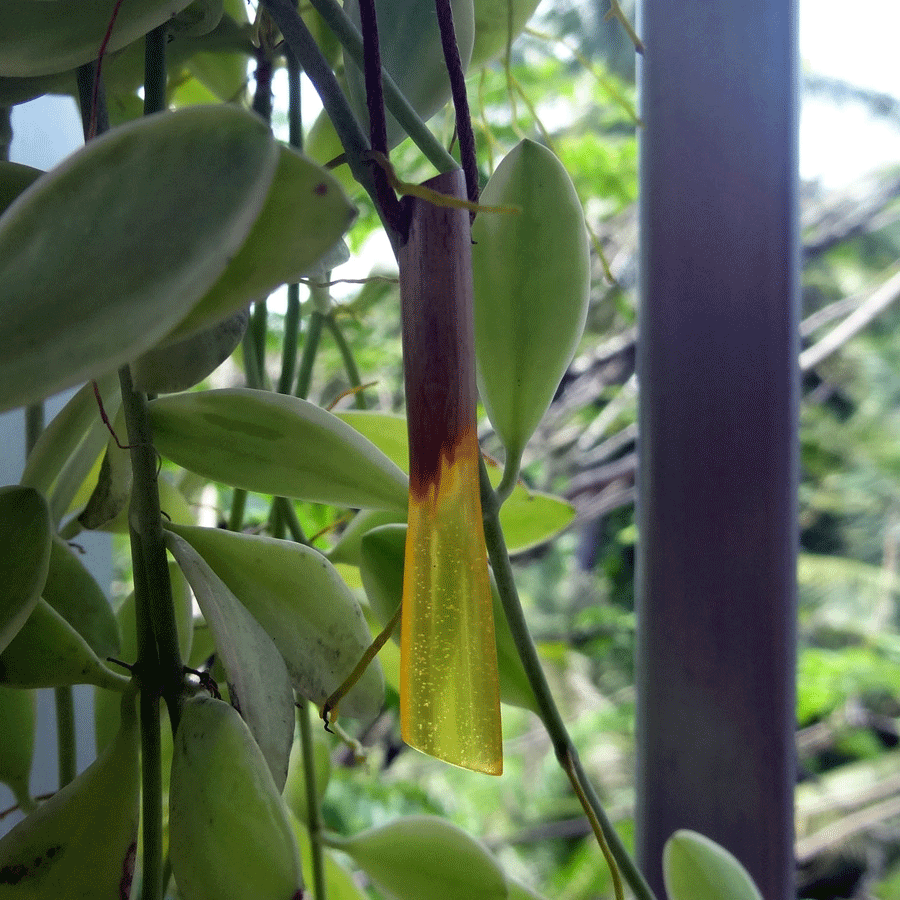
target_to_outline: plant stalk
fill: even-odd
[[[63,788],[75,779],[77,770],[76,755],[76,730],[74,709],[73,690],[71,686],[54,688],[57,734],[57,744],[59,776],[58,780],[59,788]]]
[[[638,900],[657,900],[610,822],[584,770],[555,702],[545,676],[521,606],[499,518],[500,505],[490,483],[483,457],[480,461],[481,496],[486,546],[498,589],[511,632],[537,702],[539,713],[553,745],[557,759],[571,781],[590,821],[597,822],[610,852],[623,877]]]
[[[361,388],[362,384],[358,369],[351,349],[332,311],[327,317],[325,322],[340,352],[347,377],[351,387],[355,389],[353,395],[356,408],[361,409],[366,409],[367,405]]]
[[[304,698],[299,698],[297,704],[306,793],[307,818],[306,825],[309,833],[311,849],[313,893],[314,900],[326,900],[326,889],[322,835],[322,823],[317,790],[313,736],[309,713],[309,702]]]

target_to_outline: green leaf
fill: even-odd
[[[63,72],[95,59],[111,22],[113,3],[94,0],[66,0],[62,2],[37,2],[33,0],[5,0],[3,7],[3,27],[0,31],[0,75],[21,77]],[[131,43],[188,6],[191,0],[126,0],[120,7],[107,46],[107,52],[113,52]]]
[[[181,466],[216,481],[257,492],[358,508],[382,508],[405,512],[407,503],[407,478],[378,449],[335,416],[313,404],[290,396],[248,389],[231,389],[166,396],[152,402],[148,410],[159,452]]]
[[[342,866],[331,852],[325,851],[324,856],[325,881],[326,893],[329,900],[368,900],[368,896],[357,886],[351,873]],[[304,872],[313,872],[313,865],[311,844],[307,828],[292,811],[290,817],[300,850],[302,863]]]
[[[575,507],[562,498],[546,493],[528,490],[518,485],[500,509],[500,520],[509,552],[518,553],[546,543],[555,537],[572,523],[576,514]],[[489,475],[494,486],[500,481],[497,469],[489,469]]]
[[[121,637],[116,619],[108,600],[97,582],[70,548],[61,539],[54,537],[52,544],[49,569],[43,593],[44,598],[84,639],[99,658],[117,657],[120,651]]]
[[[0,547],[4,548],[0,556],[0,653],[7,646],[26,621],[40,598],[46,581],[51,551],[51,525],[48,505],[43,496],[33,488],[8,486],[0,488]]]
[[[262,751],[279,791],[283,790],[287,776],[295,723],[293,690],[284,660],[270,637],[191,545],[170,530],[166,535],[166,544],[187,578],[206,621],[214,636],[216,651],[227,674],[230,702],[240,713]]]
[[[249,113],[223,104],[149,116],[106,133],[37,181],[0,218],[0,311],[5,339],[0,354],[0,410],[31,402],[63,388],[114,369],[160,341],[212,285],[246,237],[265,200],[279,154],[265,124]]]
[[[4,211],[19,195],[43,174],[41,170],[28,166],[6,161],[0,161],[0,214]]]
[[[43,688],[83,684],[90,684],[119,691],[127,689],[129,680],[106,667],[72,626],[43,599],[39,599],[27,620],[0,655],[0,683],[21,687]]]
[[[399,900],[433,900],[439,896],[442,900],[505,900],[508,892],[504,872],[484,846],[458,827],[441,818],[429,816],[408,816],[341,841],[339,846],[386,894]]]
[[[471,64],[473,68],[487,63],[506,51],[507,46],[519,35],[537,8],[539,0],[475,0],[474,6],[475,28],[475,42],[473,47]]]
[[[724,848],[699,833],[688,830],[678,830],[666,842],[663,853],[663,869],[665,885],[670,900],[762,900],[762,896],[747,871],[735,857]]]
[[[371,642],[371,634],[356,599],[327,560],[317,550],[288,541],[221,530],[168,524],[168,528],[189,543],[271,637],[286,662],[296,690],[319,706],[339,687],[356,665]],[[371,722],[379,712],[383,701],[383,677],[377,659],[341,702],[340,713]]]
[[[43,431],[28,457],[21,482],[25,486],[30,486],[44,493],[48,493],[63,471],[68,461],[77,450],[93,427],[99,422],[102,427],[99,407],[92,384],[87,384],[76,392]],[[98,379],[96,387],[108,416],[115,417],[121,401],[117,376],[111,373]]]
[[[481,204],[520,208],[520,213],[480,213],[472,227],[475,341],[479,391],[489,417],[512,460],[518,461],[531,435],[545,413],[580,340],[587,316],[590,282],[588,237],[580,201],[565,168],[548,148],[527,139],[519,143],[501,162],[481,193]]]
[[[264,298],[276,287],[298,279],[341,238],[354,219],[356,211],[333,176],[289,147],[279,144],[279,160],[265,204],[240,251],[230,260],[221,277],[171,336],[179,338],[206,327],[254,301]]]
[[[375,510],[363,510],[357,513],[341,534],[337,543],[324,554],[332,563],[358,567],[361,563],[360,552],[362,539],[372,530],[380,526],[392,524],[406,524],[406,515],[389,511]]]
[[[334,414],[339,418],[359,432],[376,446],[396,465],[405,472],[409,472],[409,457],[407,428],[405,416],[395,414],[372,411],[347,410]]]

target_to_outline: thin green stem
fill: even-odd
[[[303,142],[301,91],[301,83],[300,78],[301,68],[293,52],[287,46],[285,54],[288,83],[288,114],[289,144],[302,152]]]
[[[295,390],[295,395],[302,399],[306,399],[310,388],[312,371],[321,336],[324,321],[327,317],[317,310],[313,310],[311,315],[300,362],[297,384]]]
[[[130,520],[136,532],[137,545],[142,561],[151,621],[159,656],[157,673],[141,672],[142,679],[166,700],[173,731],[177,730],[182,705],[183,667],[179,645],[161,518],[158,489],[157,456],[153,443],[145,395],[134,391],[129,366],[124,366],[119,372],[123,407],[128,434],[133,473],[133,481]],[[136,569],[139,561],[135,559]]]
[[[289,498],[283,497],[279,497],[274,500],[278,504],[281,523],[287,530],[290,534],[293,541],[299,543],[309,546],[309,540],[300,522],[293,504]]]
[[[300,310],[299,284],[289,284],[287,290],[287,304],[284,322],[284,330],[281,371],[278,383],[278,392],[285,394],[291,393],[296,368],[297,346],[299,338]]]
[[[442,173],[458,168],[458,164],[417,115],[394,81],[386,72],[382,71],[386,106],[435,168]],[[312,0],[312,5],[336,36],[350,57],[362,71],[364,64],[362,38],[359,32],[346,15],[337,0]],[[315,83],[303,55],[294,46],[282,23],[290,17],[285,13],[289,9],[299,21],[299,14],[290,9],[289,0],[262,0],[281,29],[287,43],[291,45],[301,64]],[[341,141],[348,153],[348,163],[350,152],[342,137]],[[340,136],[342,131],[334,122]],[[358,178],[352,164],[353,175]],[[360,182],[368,189],[366,182]]]
[[[416,113],[388,72],[382,69],[382,79],[386,106],[414,142],[439,173],[451,171],[459,166],[456,162]],[[313,6],[338,39],[345,51],[362,71],[364,64],[362,36],[346,15],[337,0],[310,0]]]
[[[41,401],[26,407],[25,416],[26,457],[30,454],[33,448],[44,429],[44,403]]]
[[[265,381],[266,344],[268,321],[267,301],[262,299],[254,302],[252,315],[248,331],[252,334],[261,382],[257,387],[262,387]]]
[[[73,690],[71,686],[54,688],[57,732],[57,742],[59,773],[59,787],[62,788],[75,779],[77,770],[76,757],[76,732],[73,695]]]
[[[264,375],[258,355],[254,332],[252,327],[248,327],[242,338],[242,347],[245,375],[249,387],[256,389],[262,389],[264,384]]]
[[[247,490],[236,488],[233,493],[228,522],[228,530],[238,532],[242,530],[247,497]]]
[[[510,630],[536,699],[539,713],[553,745],[555,754],[562,768],[578,785],[578,794],[590,819],[598,822],[607,845],[625,880],[638,900],[655,900],[655,896],[613,827],[581,765],[577,751],[571,740],[546,679],[521,606],[499,518],[500,503],[491,487],[484,461],[480,459],[481,495],[485,537],[489,557]]]
[[[161,740],[158,677],[160,669],[151,612],[152,600],[147,580],[144,553],[140,536],[134,528],[129,528],[135,591],[137,655],[136,669],[140,689],[139,710],[141,741],[141,785],[143,856],[142,864],[143,874],[141,900],[160,900],[163,894],[164,879],[162,869],[163,840],[162,835],[162,795]]]
[[[297,703],[306,793],[307,818],[306,825],[309,833],[311,849],[313,893],[314,900],[326,900],[326,889],[322,835],[322,824],[317,787],[313,736],[309,713],[309,705],[306,699],[300,698]]]
[[[502,505],[511,494],[515,488],[518,481],[520,470],[521,455],[514,452],[507,452],[502,478],[495,491],[498,504]]]
[[[145,40],[144,114],[148,115],[165,110],[167,106],[166,100],[167,80],[166,57],[167,35],[168,27],[165,23],[147,33]]]
[[[325,322],[341,354],[346,374],[351,386],[354,390],[354,404],[359,409],[366,409],[367,405],[361,387],[362,383],[353,353],[337,321],[333,312],[327,316]]]
[[[8,106],[0,106],[0,160],[5,161],[9,161],[9,155],[13,134],[11,122],[11,117],[12,107]]]
[[[323,56],[310,32],[292,4],[291,0],[260,0],[280,30],[286,43],[314,86],[336,130],[345,152],[348,164],[354,177],[370,196],[392,240],[396,241],[398,236],[390,229],[379,205],[371,164],[367,159],[369,144],[356,119],[329,63]]]

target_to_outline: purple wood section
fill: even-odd
[[[438,481],[442,453],[451,462],[464,434],[475,430],[476,394],[472,308],[471,242],[468,210],[439,207],[418,198],[406,197],[403,201],[411,217],[408,238],[399,251],[400,288],[402,309],[404,362],[410,453],[410,491],[420,498]],[[460,199],[466,199],[466,186],[461,169],[431,178],[424,186]]]
[[[641,64],[641,291],[639,313],[640,440],[639,463],[637,844],[639,864],[662,899],[661,855],[665,840],[678,828],[693,828],[725,846],[750,870],[766,900],[793,900],[794,892],[793,823],[795,684],[798,284],[796,144],[797,107],[796,0],[734,2],[643,0],[640,29],[647,49]]]

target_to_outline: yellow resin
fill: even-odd
[[[478,447],[474,432],[468,432],[451,465],[442,457],[438,493],[432,485],[425,497],[410,496],[408,537],[406,541],[402,615],[400,700],[402,737],[411,747],[461,767],[499,776],[502,772],[502,748],[499,690],[491,595],[481,514],[478,474]]]

